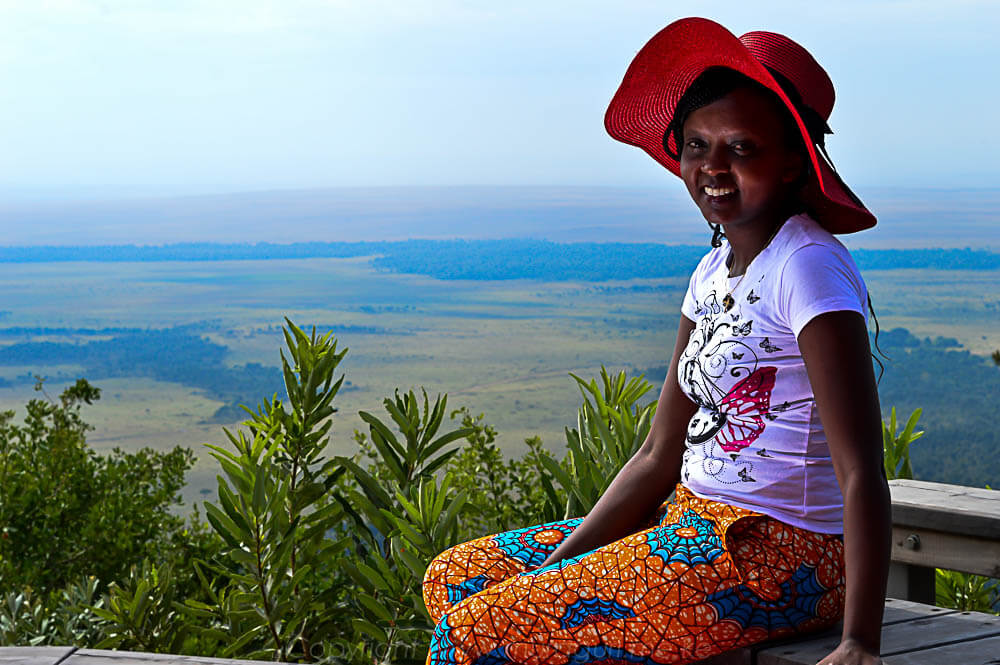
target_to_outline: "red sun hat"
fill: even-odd
[[[680,99],[696,78],[711,67],[725,67],[739,72],[774,92],[786,106],[797,123],[816,176],[803,189],[803,199],[811,213],[822,226],[832,233],[851,233],[875,226],[877,220],[841,179],[825,156],[821,130],[817,131],[816,122],[825,128],[835,100],[834,88],[828,74],[803,47],[784,35],[761,31],[749,32],[738,38],[718,23],[704,18],[685,18],[672,23],[655,35],[639,52],[630,65],[606,112],[605,125],[608,132],[615,139],[641,148],[678,177],[680,164],[664,149],[664,137]],[[772,71],[792,85],[803,108],[798,108],[781,86]],[[812,137],[802,116],[807,116],[814,131]]]

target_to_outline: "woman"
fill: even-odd
[[[648,438],[586,517],[486,537],[448,549],[430,564],[424,583],[424,601],[438,622],[427,663],[684,663],[761,641],[829,627],[843,618],[842,642],[821,664],[877,664],[889,547],[889,497],[882,466],[879,404],[870,360],[866,320],[867,291],[847,250],[830,234],[870,228],[876,221],[819,154],[834,96],[828,76],[803,48],[783,35],[756,31],[738,39],[712,20],[684,18],[659,32],[636,56],[608,110],[605,123],[612,137],[640,147],[684,182],[697,207],[714,230],[713,247],[694,272],[684,302],[673,356]]]

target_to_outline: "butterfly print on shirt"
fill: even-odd
[[[700,410],[694,415],[689,423],[687,438],[688,442],[695,445],[711,441],[726,453],[737,455],[759,437],[765,428],[764,417],[769,411],[771,393],[774,387],[776,367],[764,367],[757,370],[736,384],[719,403]]]
[[[716,437],[722,449],[729,453],[738,452],[752,443],[758,438],[765,428],[763,416],[769,412],[770,398],[775,383],[776,367],[763,367],[754,372],[738,383],[733,388],[720,403],[720,411],[725,415],[725,422]]]
[[[760,342],[760,346],[765,352],[772,353],[783,350],[782,348],[775,345],[770,341],[769,337],[764,337],[764,339]]]

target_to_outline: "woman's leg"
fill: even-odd
[[[661,524],[580,556],[495,583],[449,607],[439,620],[427,659],[428,665],[479,664],[562,665],[566,663],[677,663],[701,659],[762,640],[829,626],[840,617],[844,593],[840,540],[798,529],[748,511],[700,499],[681,491]]]
[[[431,617],[436,621],[456,603],[491,586],[539,566],[576,527],[583,519],[577,518],[538,525],[487,536],[456,545],[434,558],[427,568],[422,587],[423,599]]]

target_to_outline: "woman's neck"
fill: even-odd
[[[727,260],[730,277],[736,277],[744,274],[747,268],[757,255],[762,252],[775,236],[785,220],[781,219],[769,225],[756,225],[726,230],[726,237],[730,247],[730,254]]]

